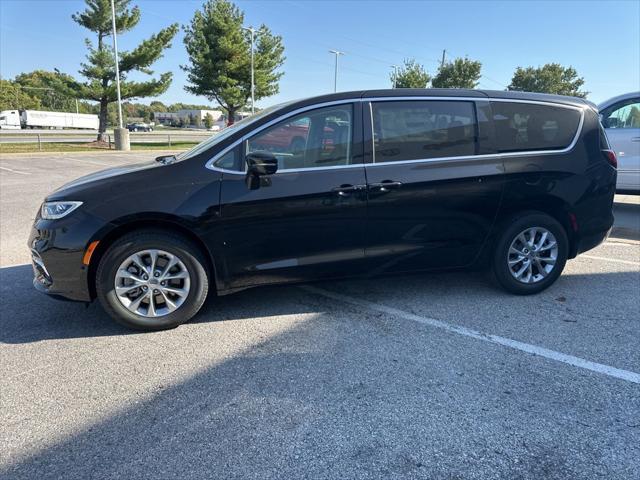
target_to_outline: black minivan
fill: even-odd
[[[513,294],[537,294],[557,280],[567,260],[605,240],[613,224],[612,207],[616,181],[616,157],[609,147],[595,107],[580,98],[500,91],[398,89],[341,93],[292,102],[267,109],[236,124],[180,155],[161,157],[148,163],[104,171],[73,181],[46,197],[29,238],[37,289],[50,295],[87,302],[97,298],[114,319],[132,328],[155,330],[174,327],[194,317],[211,289],[221,296],[252,286],[342,277],[490,266],[498,283]]]

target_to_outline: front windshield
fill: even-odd
[[[294,102],[286,102],[269,107],[251,116],[245,118],[227,127],[219,133],[212,135],[211,137],[190,149],[176,156],[176,160],[184,160],[195,156],[210,148],[220,142],[229,137],[241,128],[251,124],[264,117],[276,110]]]

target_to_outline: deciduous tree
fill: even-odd
[[[519,67],[515,71],[510,84],[507,88],[509,90],[534,92],[574,96],[583,98],[587,96],[588,92],[580,90],[584,83],[584,79],[578,76],[577,72],[572,66],[564,67],[557,63],[550,63],[538,68],[530,67],[525,68]]]
[[[415,59],[405,59],[402,66],[398,69],[390,74],[390,78],[394,88],[426,88],[430,81],[431,77],[422,65],[418,63]]]
[[[439,69],[437,74],[432,81],[433,88],[458,88],[473,89],[477,87],[481,74],[481,62],[468,59],[469,58],[457,58],[452,61],[444,63]]]
[[[76,102],[75,95],[71,92],[65,91],[66,86],[74,81],[73,77],[58,71],[35,70],[35,71],[20,74],[15,77],[15,82],[21,86],[30,95],[39,99],[43,110],[55,111],[76,112]],[[78,102],[78,111],[81,113],[92,113],[92,106],[86,102]]]
[[[41,104],[39,99],[27,93],[16,82],[0,79],[0,111],[19,109],[41,109]]]

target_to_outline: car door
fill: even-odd
[[[243,156],[250,152],[269,151],[279,160],[277,173],[260,179],[259,185],[250,186],[244,173],[232,173],[224,168],[221,189],[221,211],[225,272],[228,288],[239,288],[251,285],[350,275],[362,268],[366,212],[366,182],[361,150],[362,144],[361,107],[359,103],[340,103],[292,114],[248,136],[236,147],[236,155]]]
[[[614,150],[618,159],[618,171],[617,190],[640,190],[640,98],[631,98],[615,104],[603,110],[602,114],[602,123],[605,128],[609,142]]]
[[[368,214],[366,254],[373,272],[398,272],[423,269],[467,266],[476,259],[490,232],[499,207],[504,183],[502,162],[499,156],[477,156],[490,150],[487,141],[491,126],[488,102],[459,99],[411,99],[407,100],[373,99],[365,110],[371,117],[362,124],[370,125],[371,131],[365,131],[367,159],[366,170],[368,182]],[[477,121],[476,110],[480,115],[481,123]]]

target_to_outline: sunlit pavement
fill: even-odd
[[[152,153],[96,157],[65,156],[0,158],[0,277],[0,478],[531,478],[640,479],[640,274],[640,204],[634,196],[617,197],[617,229],[609,242],[568,263],[565,273],[554,286],[538,296],[514,297],[493,287],[484,274],[463,272],[322,283],[307,286],[263,287],[209,301],[194,321],[169,332],[134,334],[114,324],[98,306],[53,301],[33,291],[25,243],[29,225],[44,193],[72,178],[108,166],[151,158]]]

